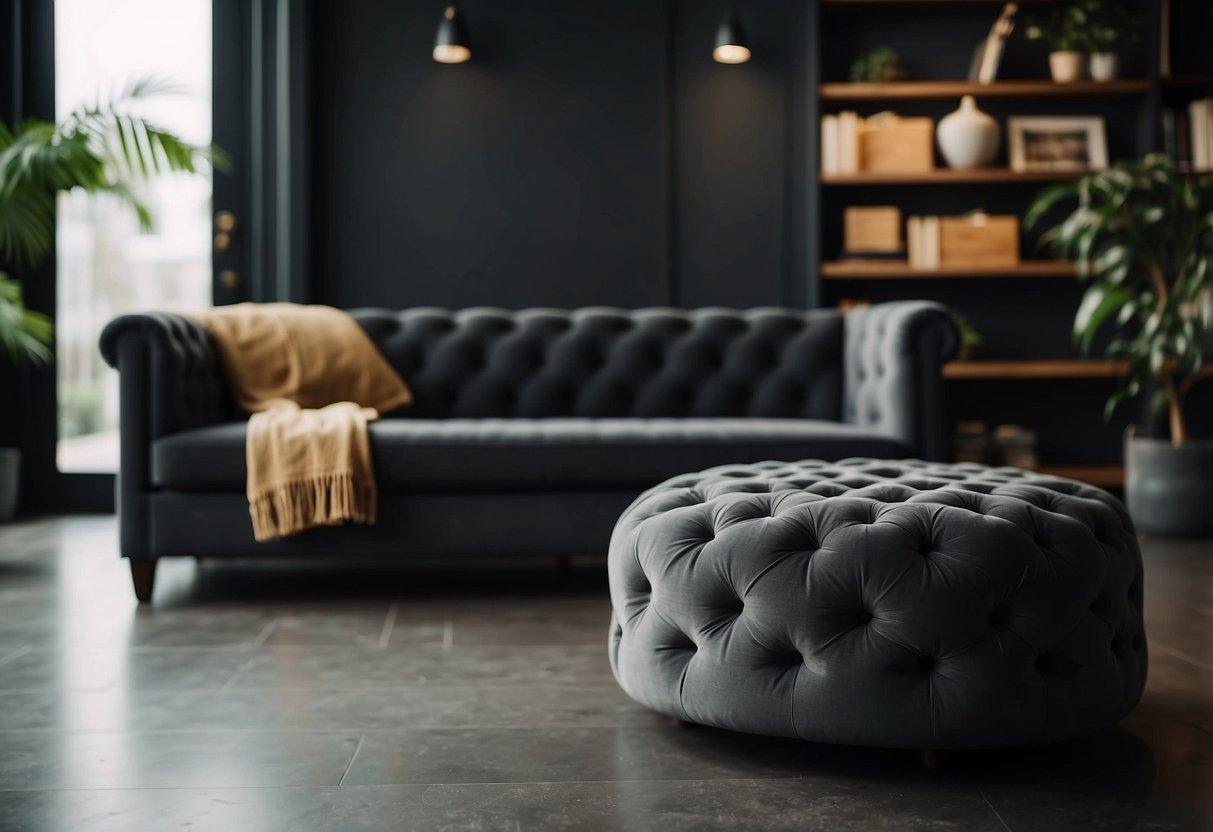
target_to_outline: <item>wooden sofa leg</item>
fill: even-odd
[[[147,560],[129,559],[130,568],[135,595],[140,603],[149,603],[152,598],[157,561],[153,559]]]

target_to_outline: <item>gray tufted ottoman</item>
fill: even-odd
[[[1137,704],[1146,676],[1140,551],[1128,515],[1116,499],[1092,486],[1015,469],[905,461],[847,460],[724,466],[673,478],[638,497],[614,529],[608,560],[613,612],[609,658],[618,683],[639,703],[682,720],[742,731],[834,743],[927,749],[1002,747],[1060,740],[1110,726]]]

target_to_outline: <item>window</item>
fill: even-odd
[[[112,317],[137,310],[206,307],[212,299],[211,231],[212,191],[210,176],[168,175],[138,186],[138,194],[151,209],[155,221],[151,232],[142,232],[135,217],[108,196],[73,193],[60,195],[57,240],[57,302],[58,468],[65,472],[112,472],[118,469],[118,378],[103,362],[96,347],[101,330]],[[55,0],[55,60],[57,117],[61,118],[82,104],[112,96],[138,79],[150,76],[177,84],[182,92],[140,102],[140,114],[196,143],[211,142],[211,0]]]

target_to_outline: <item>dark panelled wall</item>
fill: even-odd
[[[724,66],[711,61],[712,41],[725,4],[716,0],[473,0],[459,4],[471,28],[475,58],[468,65],[444,66],[431,61],[430,48],[443,3],[426,0],[359,0],[313,4],[313,300],[340,306],[443,306],[722,305],[800,304],[804,301],[805,164],[801,161],[804,88],[802,6],[795,0],[763,0],[740,7],[756,53],[748,65]]]

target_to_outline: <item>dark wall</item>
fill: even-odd
[[[578,0],[474,0],[459,4],[471,28],[475,58],[468,65],[444,66],[431,61],[430,49],[442,4],[426,0],[362,0],[350,4],[316,3],[313,18],[314,300],[340,306],[493,305],[753,305],[803,302],[806,270],[798,248],[803,245],[805,166],[794,152],[803,90],[801,2],[777,0],[742,5],[756,60],[734,68],[713,63],[710,47],[725,4],[710,0]]]

